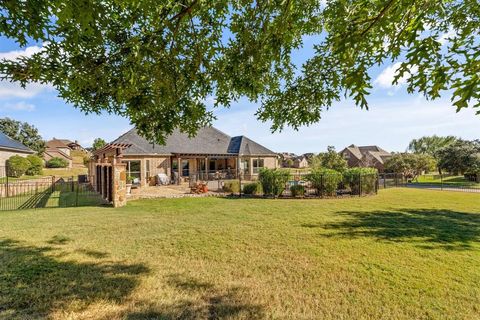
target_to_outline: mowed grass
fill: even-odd
[[[476,194],[408,189],[387,189],[372,197],[323,200],[281,200],[196,198],[131,201],[127,207],[117,209],[92,207],[22,211],[0,213],[0,319],[9,319],[206,319],[479,319],[480,312],[480,196]]]
[[[423,175],[418,177],[415,183],[426,184],[433,184],[435,185],[440,184],[454,186],[467,186],[476,188],[480,188],[480,183],[475,183],[477,182],[467,180],[464,176],[446,176],[442,178],[438,175]]]

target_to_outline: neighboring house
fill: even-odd
[[[51,140],[46,142],[46,149],[43,155],[43,157],[46,162],[55,157],[62,158],[68,162],[68,168],[72,168],[73,164],[73,160],[71,154],[72,148],[69,147],[70,140],[58,139],[54,138]]]
[[[0,166],[3,167],[6,165],[6,160],[12,156],[17,155],[24,157],[36,153],[21,143],[9,137],[2,132],[0,132]]]
[[[155,175],[163,174],[173,179],[179,175],[186,178],[194,174],[199,174],[200,179],[220,176],[225,179],[236,178],[240,175],[247,180],[256,178],[261,168],[278,168],[278,157],[276,153],[244,136],[231,137],[224,133],[212,127],[206,127],[199,130],[196,136],[189,138],[187,134],[182,133],[177,130],[171,135],[167,137],[165,145],[153,144],[138,134],[136,129],[132,129],[101,149],[94,152],[94,158],[89,167],[91,181],[95,181],[96,171],[94,167],[96,163],[112,163],[119,160],[127,166],[127,174],[136,180],[142,186],[155,183]]]
[[[281,166],[287,168],[292,167],[295,159],[297,156],[296,154],[287,152],[281,152],[283,153],[278,153],[278,155],[280,159]]]
[[[339,152],[347,162],[349,167],[372,167],[376,168],[380,172],[384,172],[384,164],[386,160],[390,158],[392,154],[377,146],[357,146],[353,144]]]
[[[293,167],[296,168],[307,168],[309,165],[308,161],[306,157],[302,155],[303,156],[296,157],[293,162]]]

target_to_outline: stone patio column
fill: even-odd
[[[177,157],[177,165],[178,177],[177,184],[180,185],[180,181],[182,177],[183,174],[183,170],[182,161],[180,157]]]
[[[118,163],[112,166],[113,190],[112,199],[113,205],[115,208],[125,206],[127,202],[126,193],[126,164]]]

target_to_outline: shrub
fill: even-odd
[[[303,197],[305,193],[305,187],[302,185],[294,185],[290,187],[290,190],[293,197],[297,197],[298,196]]]
[[[225,192],[238,193],[240,192],[240,186],[239,181],[233,180],[232,181],[228,181],[224,182],[223,189]]]
[[[40,175],[42,174],[43,164],[43,159],[36,155],[30,155],[25,158],[29,161],[30,165],[28,169],[26,170],[26,174],[31,176],[36,175]]]
[[[25,174],[25,173],[28,169],[30,167],[30,163],[26,158],[16,155],[10,157],[7,161],[7,175],[10,177],[18,178]]]
[[[49,168],[66,168],[68,165],[68,161],[64,159],[58,157],[54,157],[52,158],[46,162],[46,166]]]
[[[372,193],[375,189],[378,177],[378,173],[377,169],[373,168],[368,168],[355,167],[346,170],[343,174],[344,181],[346,185],[351,189],[352,194],[367,194]]]
[[[262,187],[260,183],[256,182],[252,183],[249,183],[244,185],[243,189],[243,193],[249,195],[257,195],[262,194]]]
[[[316,169],[306,176],[306,180],[310,182],[312,187],[316,190],[317,195],[325,195],[330,196],[335,195],[337,189],[342,180],[342,174],[335,170],[331,169]]]
[[[286,188],[286,184],[290,177],[289,171],[285,170],[271,169],[263,168],[259,174],[259,181],[262,187],[264,194],[267,195],[280,196]]]

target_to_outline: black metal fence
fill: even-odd
[[[33,178],[25,177],[17,178],[9,177],[8,174],[1,175],[7,172],[6,168],[0,167],[0,211],[13,210],[43,208],[66,207],[70,207],[101,204],[106,202],[93,188],[89,182],[85,181],[80,182],[76,177],[64,178],[47,177]]]
[[[408,187],[426,189],[448,191],[458,191],[476,193],[480,193],[480,182],[477,182],[477,179],[471,179],[471,177],[448,174],[426,174],[418,177],[407,182],[406,186]]]

